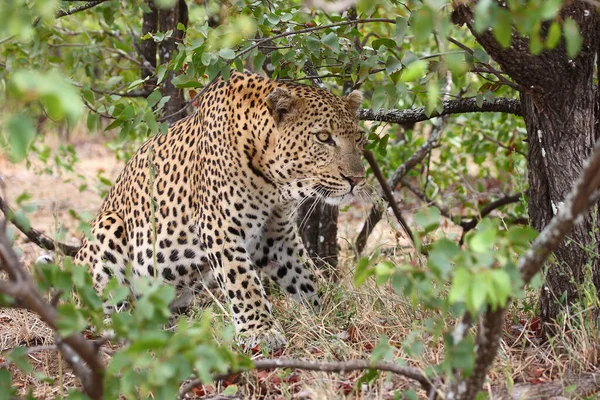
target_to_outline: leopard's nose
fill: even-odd
[[[350,177],[344,176],[342,175],[344,179],[345,179],[348,181],[352,188],[361,183],[365,178],[364,176],[358,176]]]

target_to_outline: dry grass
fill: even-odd
[[[395,349],[394,358],[421,369],[439,363],[444,359],[444,347],[427,335],[418,336],[425,350],[421,356],[412,358],[402,346],[412,332],[419,331],[425,319],[434,316],[431,312],[415,306],[407,299],[395,294],[389,286],[378,287],[371,280],[357,289],[352,283],[354,260],[349,245],[355,237],[366,214],[366,207],[353,207],[342,214],[340,228],[342,251],[340,282],[326,284],[324,311],[317,315],[274,292],[272,298],[277,320],[281,322],[290,344],[280,356],[313,360],[344,360],[368,358],[383,334]],[[560,328],[563,333],[553,342],[541,344],[532,314],[523,305],[534,300],[526,299],[513,306],[507,318],[504,338],[487,387],[499,384],[522,382],[543,382],[569,373],[595,369],[600,357],[599,333],[586,324],[589,310],[570,316]],[[30,216],[33,226],[47,232],[53,232],[60,222],[68,231],[67,242],[77,243],[77,221],[68,216],[68,208],[93,214],[102,201],[93,187],[94,177],[101,168],[113,180],[121,167],[101,143],[75,137],[75,145],[81,160],[75,170],[90,182],[90,188],[81,193],[76,189],[80,182],[68,183],[61,176],[37,175],[21,166],[13,166],[0,157],[0,170],[8,188],[8,198],[10,202],[23,191],[29,191],[39,209]],[[385,374],[369,384],[355,385],[362,373],[356,372],[341,375],[299,371],[250,372],[231,380],[201,387],[189,395],[196,398],[221,392],[226,384],[236,384],[244,398],[277,399],[393,399],[395,392],[415,386],[405,379]],[[55,398],[78,384],[71,371],[52,349],[28,355],[36,373],[26,375],[11,366],[15,384],[24,395],[30,389],[36,398],[45,399]],[[52,343],[52,332],[33,314],[16,310],[0,309],[0,351],[6,351],[18,346],[44,346]],[[401,262],[410,262],[414,255],[405,239],[397,233],[390,221],[383,221],[370,238],[367,251],[379,248],[386,249],[386,256]],[[22,252],[21,259],[28,266],[39,254],[39,250],[19,237],[16,244]],[[213,309],[217,326],[228,320],[222,309],[215,305]],[[418,202],[407,199],[403,205],[408,217],[420,206]],[[50,383],[41,381],[37,376],[38,372],[56,379]],[[451,224],[445,224],[442,229],[448,232],[454,229]]]

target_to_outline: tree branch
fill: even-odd
[[[413,244],[415,244],[413,233],[403,217],[394,198],[393,192],[386,181],[373,155],[369,150],[365,150],[363,153],[371,168],[382,189],[383,194],[402,228]]]
[[[6,234],[7,219],[2,219],[0,223],[0,268],[7,273],[10,281],[0,281],[0,292],[14,298],[22,306],[35,313],[52,329],[57,332],[57,322],[59,317],[56,309],[44,300],[31,277],[19,262],[17,257]],[[90,398],[99,400],[103,398],[103,378],[105,367],[103,360],[99,355],[95,346],[80,334],[75,334],[62,338],[57,336],[57,344],[63,355],[70,362],[81,381],[85,392]],[[73,351],[77,356],[73,357]]]
[[[253,360],[255,370],[267,370],[279,368],[291,368],[303,370],[344,373],[349,371],[360,370],[374,370],[390,372],[403,376],[416,381],[421,384],[422,388],[428,393],[432,388],[432,383],[429,378],[422,373],[419,369],[413,367],[403,366],[393,362],[378,362],[374,363],[369,360],[353,360],[341,362],[327,362],[311,361],[291,359],[263,359],[263,360]],[[196,378],[181,388],[179,392],[179,398],[183,398],[188,392],[201,383],[200,379]],[[230,372],[224,376],[230,375]]]
[[[517,266],[525,285],[529,283],[533,276],[540,271],[549,255],[558,247],[565,237],[572,229],[579,217],[583,216],[593,206],[597,204],[600,199],[600,139],[595,145],[592,154],[584,164],[581,174],[555,216],[535,240],[530,248],[519,259]],[[451,382],[446,398],[448,400],[469,400],[474,399],[481,388],[484,380],[497,352],[504,323],[504,314],[509,304],[510,300],[505,307],[494,310],[489,310],[485,313],[477,335],[477,346],[478,350],[473,371],[469,377]]]
[[[467,233],[468,232],[476,227],[479,221],[484,218],[488,215],[493,211],[505,205],[520,202],[523,196],[525,194],[521,192],[516,194],[504,197],[494,201],[488,205],[483,208],[480,212],[478,216],[475,216],[468,220],[464,220],[459,223],[463,230],[459,243],[461,245],[464,243],[464,239]]]
[[[73,246],[58,242],[49,237],[43,233],[33,228],[28,228],[20,224],[18,220],[14,218],[15,213],[13,209],[9,207],[5,200],[0,195],[0,208],[6,219],[12,223],[20,231],[32,242],[38,246],[49,251],[59,251],[68,256],[74,256],[80,248],[76,246]]]
[[[369,109],[359,109],[356,116],[360,120],[388,122],[402,124],[414,123],[424,121],[439,116],[454,114],[477,112],[503,112],[521,116],[521,108],[520,101],[515,99],[501,98],[497,98],[492,102],[484,101],[481,107],[477,106],[476,99],[473,98],[469,99],[447,100],[442,102],[443,110],[441,113],[435,113],[429,116],[425,114],[424,107],[420,107],[406,110],[380,110],[376,112]]]
[[[56,18],[60,18],[66,16],[95,7],[96,6],[109,0],[99,0],[97,1],[90,1],[83,5],[76,7],[71,8],[67,10],[59,10],[55,15]]]
[[[400,166],[388,180],[388,185],[393,191],[404,176],[413,168],[423,160],[436,145],[446,125],[445,119],[441,118],[439,122],[434,126],[426,143],[421,146],[413,155]],[[360,254],[366,245],[368,238],[375,226],[381,219],[383,215],[383,211],[373,206],[370,211],[368,216],[355,242],[355,246],[358,254]]]

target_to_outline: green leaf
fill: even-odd
[[[227,48],[219,50],[219,55],[226,60],[231,60],[235,58],[235,53],[232,49]]]
[[[230,385],[225,388],[225,389],[221,394],[224,396],[232,396],[238,393],[238,389],[237,385]]]
[[[414,218],[416,223],[424,229],[425,233],[428,233],[436,229],[439,225],[441,218],[440,210],[434,207],[431,207],[420,211],[415,214]]]
[[[13,397],[10,395],[14,394],[14,389],[12,386],[12,379],[11,374],[9,370],[5,368],[0,368],[0,400],[8,400]]]
[[[492,227],[478,230],[474,235],[470,236],[469,242],[469,246],[473,251],[481,253],[485,253],[489,251],[493,245],[497,233],[497,229]]]
[[[363,284],[367,279],[376,272],[371,267],[369,258],[363,257],[358,261],[354,275],[354,285],[359,286]]]
[[[467,305],[473,315],[476,315],[478,310],[480,310],[485,302],[487,294],[489,290],[489,282],[486,278],[486,274],[474,274],[473,279],[469,288]]]
[[[565,38],[567,54],[570,58],[574,58],[579,52],[581,48],[583,39],[581,37],[577,23],[571,18],[567,18],[564,22],[563,27]]]
[[[424,75],[427,68],[427,63],[423,60],[418,60],[411,63],[403,70],[400,80],[403,82],[411,82],[415,81],[419,79]]]
[[[387,98],[386,95],[385,87],[382,85],[376,85],[375,89],[371,98],[371,106],[375,112],[383,108]]]
[[[495,20],[494,31],[494,35],[499,44],[503,47],[507,48],[511,45],[512,39],[512,17],[509,11],[502,8],[498,8],[497,12],[497,16]]]
[[[471,285],[472,277],[468,270],[463,267],[458,267],[455,273],[448,299],[451,304],[453,304],[465,301],[466,295]]]
[[[506,305],[507,301],[512,294],[512,286],[510,276],[506,271],[499,269],[495,269],[491,271],[494,288],[498,301],[498,306],[503,307]]]
[[[31,119],[28,115],[19,113],[12,116],[7,125],[9,136],[10,153],[11,157],[14,162],[20,162],[27,156],[30,146],[36,135],[36,130]]]
[[[508,232],[508,238],[511,245],[525,249],[529,247],[531,241],[532,241],[537,237],[538,233],[536,230],[530,227],[512,226]]]
[[[147,98],[148,106],[153,108],[162,97],[162,93],[158,90],[154,90]]]
[[[337,35],[333,32],[330,32],[322,37],[321,42],[327,47],[336,53],[339,53],[340,49],[339,48],[339,39]]]
[[[561,28],[559,23],[555,21],[549,26],[548,33],[546,37],[546,41],[545,44],[548,49],[554,49],[558,44],[560,40],[561,36]]]
[[[555,18],[558,14],[563,5],[564,0],[544,0],[541,4],[541,13],[540,17],[544,20],[549,20]]]
[[[453,268],[453,260],[460,252],[459,246],[454,242],[444,238],[435,243],[432,250],[429,252],[428,263],[429,267],[437,273],[443,278],[446,278]]]
[[[475,59],[481,62],[486,64],[489,63],[489,55],[481,48],[480,47],[476,47],[473,52],[473,55]]]
[[[408,21],[404,18],[400,17],[396,17],[395,32],[395,40],[397,45],[400,46],[402,43],[404,39],[406,32],[408,24]]]
[[[87,326],[87,322],[79,310],[72,304],[64,303],[59,306],[58,309],[59,318],[57,321],[57,326],[61,334],[65,336],[68,336],[75,333],[80,332]]]
[[[400,61],[395,56],[391,55],[387,58],[387,59],[385,67],[387,74],[391,74],[398,71],[402,69],[402,65]]]
[[[26,347],[15,347],[9,354],[7,358],[18,368],[23,371],[27,373],[31,373],[33,371],[33,367],[30,363],[28,357],[26,353]]]
[[[376,279],[376,284],[381,285],[387,282],[395,271],[396,269],[395,265],[389,261],[384,261],[377,264],[374,268]]]
[[[375,51],[379,50],[380,47],[383,46],[387,47],[389,49],[393,49],[397,46],[395,41],[388,38],[379,38],[375,40],[374,40],[372,44],[372,46]]]

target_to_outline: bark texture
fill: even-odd
[[[521,88],[521,111],[526,124],[529,147],[528,161],[529,195],[529,214],[533,227],[540,232],[557,213],[573,183],[581,171],[583,162],[590,154],[597,137],[597,89],[594,84],[594,64],[600,37],[598,13],[590,4],[582,0],[570,2],[561,13],[564,18],[569,17],[578,22],[583,40],[581,52],[573,60],[568,57],[563,42],[552,51],[545,51],[536,56],[529,54],[528,39],[514,36],[512,45],[505,50],[496,42],[491,32],[476,33],[472,27],[473,13],[467,5],[455,8],[454,21],[460,24],[466,24],[486,51]],[[584,217],[582,223],[574,227],[569,236],[555,252],[555,262],[549,266],[540,298],[541,316],[543,321],[549,323],[555,320],[562,307],[571,303],[578,298],[577,285],[584,280],[584,267],[590,264],[597,291],[600,286],[600,234],[593,231],[600,226],[593,210]]]
[[[142,69],[141,74],[142,79],[149,78],[144,85],[153,91],[157,84],[156,69],[157,65],[168,64],[173,57],[177,49],[177,44],[183,40],[184,32],[177,29],[179,23],[188,26],[188,11],[185,0],[178,0],[173,8],[167,9],[157,9],[152,0],[147,0],[149,11],[143,14],[142,34],[173,31],[171,36],[158,43],[151,39],[143,40],[141,44]],[[169,70],[166,75],[161,90],[162,96],[170,96],[170,100],[166,104],[164,110],[165,114],[171,116],[165,120],[171,124],[179,119],[182,115],[174,114],[183,107],[184,100],[179,89],[172,84],[172,80],[176,75],[175,71]]]

